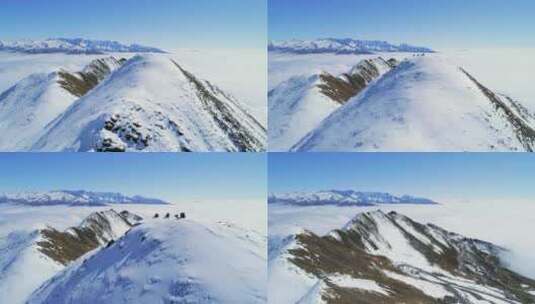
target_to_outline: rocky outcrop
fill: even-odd
[[[118,213],[112,209],[111,210],[95,212],[91,214],[78,226],[69,228],[64,231],[59,231],[54,228],[49,227],[40,231],[42,239],[37,243],[38,249],[42,253],[57,262],[66,265],[82,256],[86,253],[108,243],[113,241],[122,236],[133,226],[140,222],[142,218],[127,211]]]
[[[60,86],[75,96],[80,97],[84,96],[85,94],[96,86],[113,71],[120,67],[126,60],[125,58],[117,59],[112,56],[111,57],[98,59],[94,60],[83,69],[82,71],[74,73],[64,70],[58,71],[59,78],[58,82]]]
[[[367,59],[360,62],[348,72],[336,77],[328,73],[324,72],[320,75],[321,83],[317,85],[323,94],[335,101],[341,104],[345,104],[349,99],[357,95],[366,88],[368,84],[379,77],[387,71],[396,67],[398,63],[395,59],[385,60],[381,57],[378,57],[374,59]]]

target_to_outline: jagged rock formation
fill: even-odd
[[[300,303],[412,303],[535,303],[535,280],[527,278],[506,268],[499,256],[505,249],[484,241],[464,237],[431,224],[423,225],[395,212],[386,213],[376,211],[359,214],[344,227],[322,236],[306,231],[295,235],[282,251],[279,259],[284,259],[297,268],[303,279],[315,281]]]
[[[269,140],[270,150],[288,150],[300,139],[315,128],[323,119],[353,98],[358,95],[372,83],[398,65],[397,59],[386,60],[380,57],[370,59],[365,59],[359,62],[347,72],[337,76],[324,72],[310,76],[301,76],[293,77],[272,89],[268,94],[269,112]]]
[[[97,85],[113,71],[119,68],[126,60],[125,58],[117,59],[114,57],[109,57],[107,58],[97,59],[93,61],[83,69],[83,71],[72,73],[65,70],[58,71],[59,78],[60,78],[58,82],[62,87],[73,95],[79,97],[83,96]]]
[[[319,75],[322,82],[318,86],[323,94],[340,103],[340,104],[344,104],[351,98],[359,94],[362,90],[366,88],[369,83],[378,78],[387,71],[396,67],[398,63],[395,59],[385,60],[381,57],[373,59],[365,59],[360,62],[347,73],[344,73],[337,77],[325,72]]]
[[[38,249],[42,253],[57,262],[66,265],[90,251],[115,240],[125,234],[134,224],[130,219],[138,217],[126,211],[118,213],[112,209],[105,211],[95,212],[86,217],[82,223],[76,227],[72,227],[63,232],[50,227],[40,231],[42,239],[37,243]]]

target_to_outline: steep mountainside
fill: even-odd
[[[385,41],[367,40],[344,39],[326,38],[321,39],[309,40],[270,41],[268,45],[268,51],[274,51],[301,54],[331,53],[340,54],[368,54],[378,52],[407,52],[428,53],[433,52],[431,49],[423,47],[412,46],[407,44],[393,45]]]
[[[361,61],[347,72],[337,76],[324,72],[310,76],[299,76],[293,77],[277,86],[270,91],[268,96],[269,110],[269,150],[288,150],[300,139],[315,128],[322,120],[349,100],[360,93],[371,83],[398,65],[395,59],[386,60],[381,57],[366,59]]]
[[[165,56],[149,55],[138,55],[128,61],[100,85],[78,100],[46,128],[43,136],[32,146],[32,150],[47,151],[260,151],[265,149],[266,133],[264,127],[241,106],[235,99],[207,81],[201,80]]]
[[[464,237],[431,224],[423,225],[395,212],[385,213],[377,211],[359,214],[344,227],[323,236],[304,231],[288,238],[279,248],[273,248],[270,253],[270,293],[274,292],[273,299],[287,303],[473,303],[535,303],[535,280],[524,277],[506,268],[500,257],[505,249],[484,241]]]
[[[50,227],[29,232],[23,231],[15,231],[8,234],[5,243],[7,247],[0,247],[0,303],[23,303],[28,296],[44,282],[70,264],[76,259],[97,248],[123,236],[133,225],[126,219],[134,215],[126,211],[118,213],[113,210],[108,210],[93,213],[86,217],[80,225],[68,229],[62,232]]]
[[[40,192],[31,192],[9,193],[0,194],[0,203],[11,203],[35,206],[50,205],[70,205],[74,206],[78,205],[83,206],[103,206],[109,204],[167,204],[167,202],[159,199],[143,197],[144,196],[127,196],[120,193],[104,192],[94,192],[79,190],[81,191],[59,190],[58,191]]]
[[[39,251],[58,263],[65,265],[75,260],[86,253],[96,248],[120,237],[128,231],[133,225],[125,218],[130,214],[126,211],[118,213],[111,209],[111,210],[92,213],[77,227],[72,227],[63,232],[57,230],[51,227],[40,231],[42,239],[37,243]]]
[[[270,194],[268,200],[269,203],[279,203],[293,205],[309,206],[316,205],[329,205],[352,206],[356,205],[369,206],[380,204],[437,204],[433,200],[406,195],[400,196],[396,196],[388,193],[376,192],[364,192],[349,190],[344,191],[340,190],[328,190],[330,191],[307,192],[299,192]]]
[[[138,44],[125,45],[115,41],[99,40],[92,40],[77,38],[49,38],[51,39],[38,40],[0,41],[0,51],[20,52],[34,54],[58,53],[75,54],[102,54],[115,52],[150,53],[163,53],[163,51],[156,48],[143,46]]]
[[[380,79],[366,90],[365,94],[360,94],[332,113],[293,147],[293,151],[466,151],[533,151],[535,146],[535,116],[510,97],[496,93],[485,87],[466,71],[451,64],[446,59],[430,56],[419,56],[403,62],[394,70]]]
[[[265,240],[251,232],[223,223],[210,228],[190,220],[168,220],[160,219],[150,221],[134,228],[122,238],[84,260],[76,263],[42,285],[31,297],[28,303],[221,303],[265,303],[265,264],[265,247],[261,245]]]
[[[45,127],[49,123],[72,104],[77,98],[83,95],[93,88],[113,71],[120,67],[122,60],[111,57],[92,61],[80,72],[71,72],[63,69],[47,74],[33,74],[20,81],[0,95],[0,151],[8,151],[27,150],[37,139]]]

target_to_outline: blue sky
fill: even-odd
[[[428,46],[436,48],[483,47],[535,47],[535,19],[533,15],[535,11],[535,0],[408,0],[291,0],[269,0],[269,37],[274,40],[295,38],[302,39],[311,39],[321,37],[343,37],[378,40],[385,40],[396,43],[404,42]]]
[[[418,195],[439,200],[471,201],[490,200],[516,200],[520,201],[531,200],[535,204],[535,155],[527,153],[386,153],[299,153],[290,154],[274,153],[269,155],[269,162],[268,192],[329,190],[333,189],[349,189],[365,191],[383,191],[398,194]]]
[[[266,48],[266,0],[260,0],[98,0],[0,0],[0,39],[6,39],[62,37],[78,37],[98,39],[110,39],[128,42],[137,42],[172,50],[180,47],[193,48]]]
[[[70,153],[0,153],[0,192],[23,191],[43,191],[61,189],[78,190],[109,191],[150,196],[161,198],[176,202],[183,200],[242,199],[264,200],[266,193],[266,155],[259,153],[193,153],[189,154],[173,153],[156,153],[140,154],[134,153],[116,154]]]

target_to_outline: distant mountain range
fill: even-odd
[[[35,206],[50,205],[73,205],[96,206],[101,206],[109,204],[167,204],[169,203],[159,199],[145,197],[137,195],[135,196],[127,196],[120,193],[106,192],[95,192],[79,190],[78,191],[64,190],[55,190],[57,191],[41,192],[30,192],[10,193],[0,194],[0,203],[12,203]]]
[[[43,40],[28,40],[30,39],[11,41],[4,41],[0,40],[0,51],[8,51],[34,54],[49,53],[84,54],[98,54],[131,52],[132,53],[164,53],[162,49],[135,44],[126,45],[116,41],[102,40],[91,40],[79,38],[51,38]]]
[[[405,52],[428,53],[434,52],[431,48],[416,46],[405,44],[394,45],[386,41],[372,40],[359,40],[347,38],[342,39],[330,38],[320,38],[322,39],[308,40],[302,40],[274,41],[270,41],[268,45],[268,51],[276,51],[289,53],[304,54],[331,53],[340,54],[372,54],[378,52]]]
[[[430,199],[406,195],[400,196],[396,196],[388,193],[378,192],[364,192],[349,190],[327,190],[329,191],[306,192],[296,192],[276,194],[270,194],[268,201],[270,203],[280,203],[294,205],[300,205],[304,206],[311,205],[330,205],[353,206],[372,206],[382,204],[436,204],[438,203]]]

